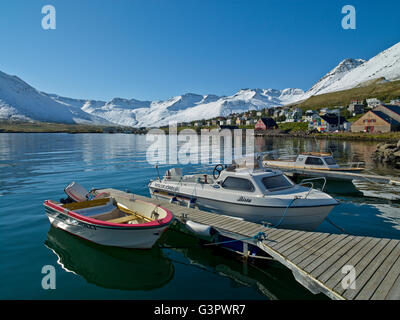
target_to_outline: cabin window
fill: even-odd
[[[323,165],[323,161],[319,158],[313,157],[308,157],[305,162],[305,164],[310,165]]]
[[[253,184],[248,179],[232,177],[227,177],[224,181],[221,187],[232,190],[244,191],[253,192],[255,189]]]
[[[336,165],[336,164],[335,160],[331,157],[328,157],[324,158],[324,159],[327,165]]]
[[[274,176],[266,177],[261,180],[263,184],[267,190],[272,191],[288,188],[292,186],[292,184],[288,178],[287,178],[283,175],[276,175]]]

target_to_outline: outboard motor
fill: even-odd
[[[74,202],[80,202],[87,201],[89,192],[82,186],[75,182],[73,182],[67,186],[64,190],[64,191],[68,197],[64,199],[60,199],[60,202],[64,204]]]

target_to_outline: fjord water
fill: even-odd
[[[175,249],[130,250],[99,246],[50,227],[42,204],[45,199],[59,200],[63,195],[63,188],[72,181],[76,181],[88,188],[111,187],[149,196],[147,185],[149,179],[157,177],[157,172],[145,157],[150,144],[144,135],[114,134],[10,134],[0,133],[0,200],[1,278],[0,299],[240,299],[308,299],[325,298],[320,295],[314,296],[296,282],[291,273],[277,263],[245,264],[239,260],[216,249],[200,247],[195,238],[171,230],[166,232],[160,240],[160,244],[175,247]],[[351,234],[400,239],[400,214],[399,189],[368,183],[360,183],[361,193],[338,192],[332,195],[342,202],[330,213],[330,219]],[[338,162],[365,161],[368,171],[400,177],[400,171],[389,167],[378,166],[370,159],[376,143],[286,138],[255,138],[256,151],[268,151],[274,156],[284,156],[303,151],[332,151]],[[56,271],[56,290],[46,290],[42,289],[42,268],[46,265],[54,266]],[[340,231],[325,221],[316,231],[339,233]],[[190,164],[182,168],[192,170],[210,170],[213,165]],[[170,166],[164,165],[159,168],[161,174]]]

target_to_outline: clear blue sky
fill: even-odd
[[[145,100],[165,99],[188,92],[204,94],[230,95],[242,88],[271,88],[282,89],[288,87],[307,89],[344,58],[369,58],[400,41],[400,1],[334,0],[279,0],[229,0],[61,0],[1,0],[0,5],[0,71],[18,76],[39,90],[71,97],[109,100],[114,97],[133,98]],[[357,8],[357,30],[343,30],[341,26],[341,9],[347,3]],[[57,29],[46,31],[41,28],[42,13],[41,8],[49,3],[56,8]]]

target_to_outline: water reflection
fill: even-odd
[[[169,229],[164,239],[164,244],[176,248],[166,250],[166,252],[171,251],[175,257],[177,252],[186,259],[181,262],[210,272],[215,273],[232,280],[231,287],[238,287],[243,286],[252,288],[270,300],[281,299],[295,299],[299,297],[303,299],[325,299],[324,295],[315,295],[310,292],[299,284],[294,278],[291,272],[277,262],[266,260],[253,261],[249,263],[244,262],[238,255],[229,253],[223,249],[210,247],[206,248],[200,245],[198,239],[187,234]],[[177,262],[175,258],[174,262]]]
[[[60,266],[65,270],[76,274],[82,277],[88,282],[104,288],[126,290],[151,290],[162,287],[171,280],[174,274],[174,268],[172,263],[166,258],[161,250],[156,248],[151,250],[131,250],[119,248],[101,246],[78,238],[54,227],[50,227],[45,245],[57,255]]]

